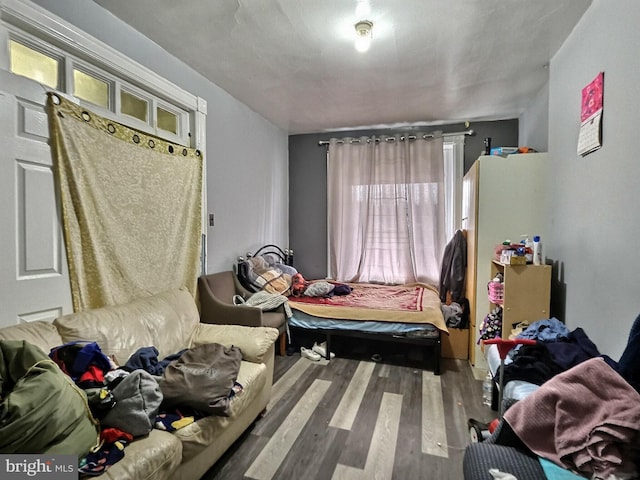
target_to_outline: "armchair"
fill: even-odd
[[[233,271],[224,271],[216,273],[205,275],[198,278],[198,286],[200,305],[200,317],[202,323],[239,325],[255,327],[270,327],[278,329],[279,335],[279,351],[281,356],[286,355],[286,315],[282,306],[273,311],[264,311],[257,307],[242,305],[235,305],[233,299],[236,294],[247,300],[252,294],[241,285]]]

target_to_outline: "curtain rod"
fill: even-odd
[[[452,136],[463,135],[467,135],[471,136],[475,134],[475,131],[472,129],[460,132],[444,133],[442,135],[443,137]],[[410,140],[414,140],[418,137],[415,135],[408,135],[407,137],[403,136],[400,137],[401,140],[409,139]],[[320,140],[318,143],[319,146],[327,145],[331,142],[328,140]],[[432,138],[436,136],[435,134],[426,134],[422,135],[423,140],[427,138]],[[360,139],[353,139],[351,143],[360,143]],[[395,141],[395,137],[390,137],[388,141]],[[337,143],[344,143],[344,140],[338,140]],[[376,141],[380,141],[377,138]]]

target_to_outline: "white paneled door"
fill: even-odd
[[[53,321],[57,316],[72,312],[71,296],[61,224],[61,214],[56,196],[51,154],[48,142],[48,121],[45,109],[45,86],[0,69],[0,323],[0,327],[28,321],[41,320]]]

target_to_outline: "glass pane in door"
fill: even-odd
[[[177,118],[176,114],[167,111],[157,106],[157,127],[164,130],[172,133],[177,134]]]
[[[10,40],[10,71],[15,74],[29,78],[55,89],[58,89],[59,69],[59,62],[58,60],[18,42]]]
[[[74,96],[82,99],[106,109],[109,107],[109,87],[108,83],[79,70],[75,69],[73,70],[74,84]]]
[[[148,118],[148,102],[145,100],[123,90],[120,91],[121,106],[121,113],[128,115],[143,121],[146,123]]]

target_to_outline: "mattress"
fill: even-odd
[[[424,324],[366,320],[349,320],[334,318],[317,317],[298,310],[292,310],[293,316],[288,320],[289,326],[307,329],[316,329],[339,330],[354,331],[392,335],[414,336],[425,338],[438,338],[438,328],[431,324]]]
[[[320,297],[289,297],[289,304],[298,319],[304,318],[297,313],[304,313],[308,315],[307,320],[311,317],[333,320],[345,320],[351,323],[342,324],[341,328],[361,331],[365,328],[385,329],[385,327],[377,324],[386,322],[394,324],[390,329],[409,329],[399,333],[417,330],[423,330],[425,325],[431,324],[444,333],[448,333],[442,312],[438,293],[433,286],[419,283],[393,286],[356,283],[350,283],[351,293],[344,296]],[[374,321],[366,326],[361,323]],[[411,329],[410,324],[414,324],[417,328]],[[318,324],[317,328],[328,328]]]

